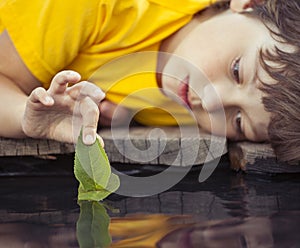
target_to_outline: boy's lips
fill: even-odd
[[[189,89],[189,78],[188,76],[183,80],[182,80],[181,84],[179,86],[178,91],[178,95],[181,100],[189,107],[191,107],[190,104],[188,97]]]

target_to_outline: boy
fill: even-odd
[[[20,0],[14,1],[7,0],[1,2],[0,13],[0,49],[1,122],[0,135],[7,137],[23,137],[46,138],[73,143],[72,126],[76,117],[76,123],[83,126],[84,143],[91,144],[96,138],[96,130],[100,113],[100,124],[110,124],[112,117],[114,123],[123,123],[132,108],[139,103],[144,105],[136,116],[136,121],[150,125],[175,125],[174,119],[169,114],[159,110],[160,106],[170,106],[175,115],[182,116],[180,123],[188,123],[187,111],[181,110],[167,100],[167,96],[179,101],[188,108],[203,129],[218,135],[226,135],[229,139],[259,141],[270,140],[279,158],[288,161],[299,161],[299,72],[299,4],[298,0],[287,1],[279,0],[267,0],[263,3],[253,0],[232,0],[230,9],[217,14],[211,8],[205,9],[211,3],[207,0],[169,1],[158,0],[90,1],[78,0],[69,4],[65,1],[46,1],[36,0],[29,5]],[[158,52],[156,73],[148,75],[136,73],[128,82],[125,77],[116,84],[108,78],[123,70],[122,59],[118,60],[114,66],[105,68],[109,61],[124,55],[139,52],[146,55],[148,51]],[[157,88],[157,93],[150,95],[138,95],[135,100],[124,104],[119,108],[116,104],[121,103],[126,96],[144,88],[148,89]],[[93,84],[81,81],[78,71],[84,80],[88,79],[100,68]],[[152,71],[153,61],[146,56],[146,60],[136,60],[151,65],[144,69]],[[164,95],[159,92],[156,82],[162,88]],[[159,102],[158,108],[154,108],[153,102]],[[68,83],[75,84],[67,88]],[[101,89],[106,91],[106,98]]]

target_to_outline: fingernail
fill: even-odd
[[[90,144],[94,143],[95,140],[92,135],[86,135],[85,138],[85,142],[86,144]]]

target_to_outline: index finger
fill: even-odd
[[[74,71],[68,70],[66,71],[62,71],[56,74],[52,80],[48,91],[49,91],[50,94],[61,94],[65,92],[68,85],[68,83],[77,83],[80,79],[81,78],[80,74]]]

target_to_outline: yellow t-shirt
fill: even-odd
[[[171,125],[176,124],[170,114],[179,118],[181,123],[187,123],[191,121],[187,110],[166,98],[157,87],[155,75],[157,55],[161,41],[189,22],[194,14],[208,6],[212,0],[76,0],[0,0],[0,31],[7,30],[19,54],[30,71],[47,88],[53,76],[58,72],[65,69],[71,69],[79,72],[84,80],[88,80],[95,83],[106,92],[107,99],[116,103],[120,103],[136,112],[136,120],[144,124],[155,125]]]

